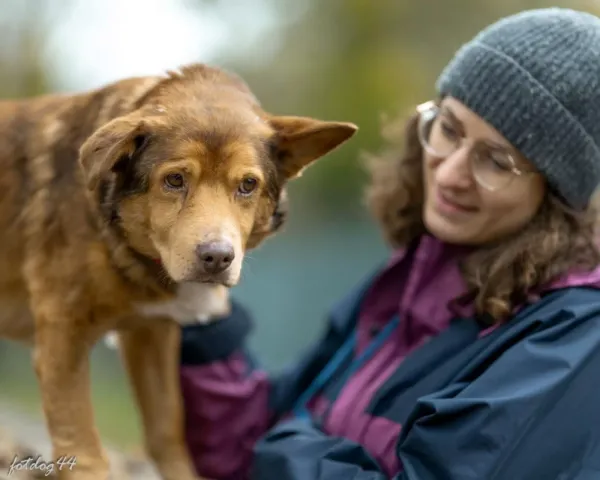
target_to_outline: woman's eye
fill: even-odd
[[[486,155],[488,163],[492,164],[495,169],[506,172],[512,170],[512,165],[509,160],[505,157],[499,154],[494,154],[490,153]]]
[[[179,189],[183,187],[184,185],[184,179],[182,175],[180,174],[168,174],[164,179],[164,181],[167,187],[174,189]]]
[[[251,177],[246,177],[240,184],[238,188],[238,192],[243,195],[248,195],[252,193],[256,188],[258,183],[257,180]]]
[[[451,140],[455,140],[458,136],[456,130],[449,124],[445,122],[441,122],[441,128],[443,135],[447,138]]]

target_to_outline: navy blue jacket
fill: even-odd
[[[369,406],[374,414],[383,415],[403,425],[396,451],[404,469],[396,478],[409,480],[556,479],[585,480],[600,479],[600,290],[572,288],[550,294],[534,305],[524,310],[509,323],[477,341],[479,327],[473,320],[460,320],[404,361],[402,365]],[[279,423],[257,444],[251,478],[280,480],[337,479],[371,480],[388,478],[380,471],[376,462],[358,445],[346,440],[325,435],[307,417]]]
[[[507,324],[480,338],[481,327],[472,319],[458,319],[446,330],[409,356],[372,400],[369,409],[373,415],[382,416],[403,425],[395,450],[404,469],[394,478],[415,480],[548,479],[592,480],[600,477],[600,290],[578,287],[553,292],[522,311]],[[350,479],[359,480],[388,478],[380,469],[376,461],[359,444],[325,434],[311,418],[302,416],[281,420],[258,441],[254,450],[250,478],[267,480]],[[279,384],[277,411],[291,409],[295,395],[285,395],[303,383],[303,377],[329,357],[351,331],[355,297],[342,304],[332,316],[335,322],[323,342],[294,374],[285,376],[286,384]]]

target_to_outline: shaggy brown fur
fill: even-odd
[[[272,116],[263,110],[246,85],[237,77],[204,65],[192,65],[164,77],[130,78],[87,93],[0,102],[0,336],[34,345],[34,362],[55,457],[76,456],[77,468],[60,472],[63,478],[107,479],[108,463],[95,430],[90,393],[88,355],[93,345],[110,330],[120,331],[119,345],[142,413],[146,446],[163,478],[182,480],[196,478],[184,444],[182,410],[178,381],[179,323],[227,311],[223,288],[237,283],[245,250],[255,247],[282,224],[284,213],[284,189],[287,181],[299,175],[303,168],[349,139],[357,129],[353,124],[321,121],[312,118]]]
[[[596,267],[600,262],[600,253],[597,240],[598,209],[593,202],[585,212],[572,212],[549,193],[540,210],[530,224],[522,231],[496,244],[479,249],[467,257],[462,265],[462,271],[469,290],[463,299],[474,298],[477,312],[485,321],[500,322],[507,318],[515,306],[524,300],[539,287],[571,269],[588,269]],[[386,240],[394,247],[406,247],[426,231],[422,218],[424,195],[422,168],[422,152],[417,133],[418,115],[414,114],[405,122],[399,119],[386,125],[384,136],[390,146],[383,154],[367,158],[372,181],[366,192],[366,199],[371,212],[382,227]]]

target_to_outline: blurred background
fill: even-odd
[[[307,170],[291,187],[291,215],[284,232],[249,255],[241,284],[232,293],[250,308],[258,321],[249,345],[266,368],[276,371],[293,360],[322,333],[326,311],[347,291],[387,258],[388,251],[363,206],[362,191],[367,179],[361,164],[362,155],[380,149],[382,118],[404,114],[433,95],[435,78],[456,49],[486,24],[528,7],[567,6],[600,14],[600,0],[564,0],[555,2],[527,0],[270,0],[0,0],[0,98],[26,97],[51,92],[69,92],[89,89],[126,76],[157,74],[189,62],[201,61],[231,69],[244,77],[266,108],[273,113],[303,115],[358,123],[360,130],[353,140]],[[140,430],[132,399],[116,353],[99,344],[93,352],[93,394],[101,435],[124,450],[139,450]],[[34,417],[40,418],[40,404],[28,350],[0,342],[0,402],[8,402]]]

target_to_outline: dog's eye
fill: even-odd
[[[257,185],[257,180],[251,177],[246,177],[241,183],[238,189],[239,193],[243,195],[248,195],[254,191],[256,189]]]
[[[184,185],[184,179],[182,175],[180,174],[167,174],[169,175],[165,176],[164,181],[167,187],[171,188],[176,189],[182,188]]]

